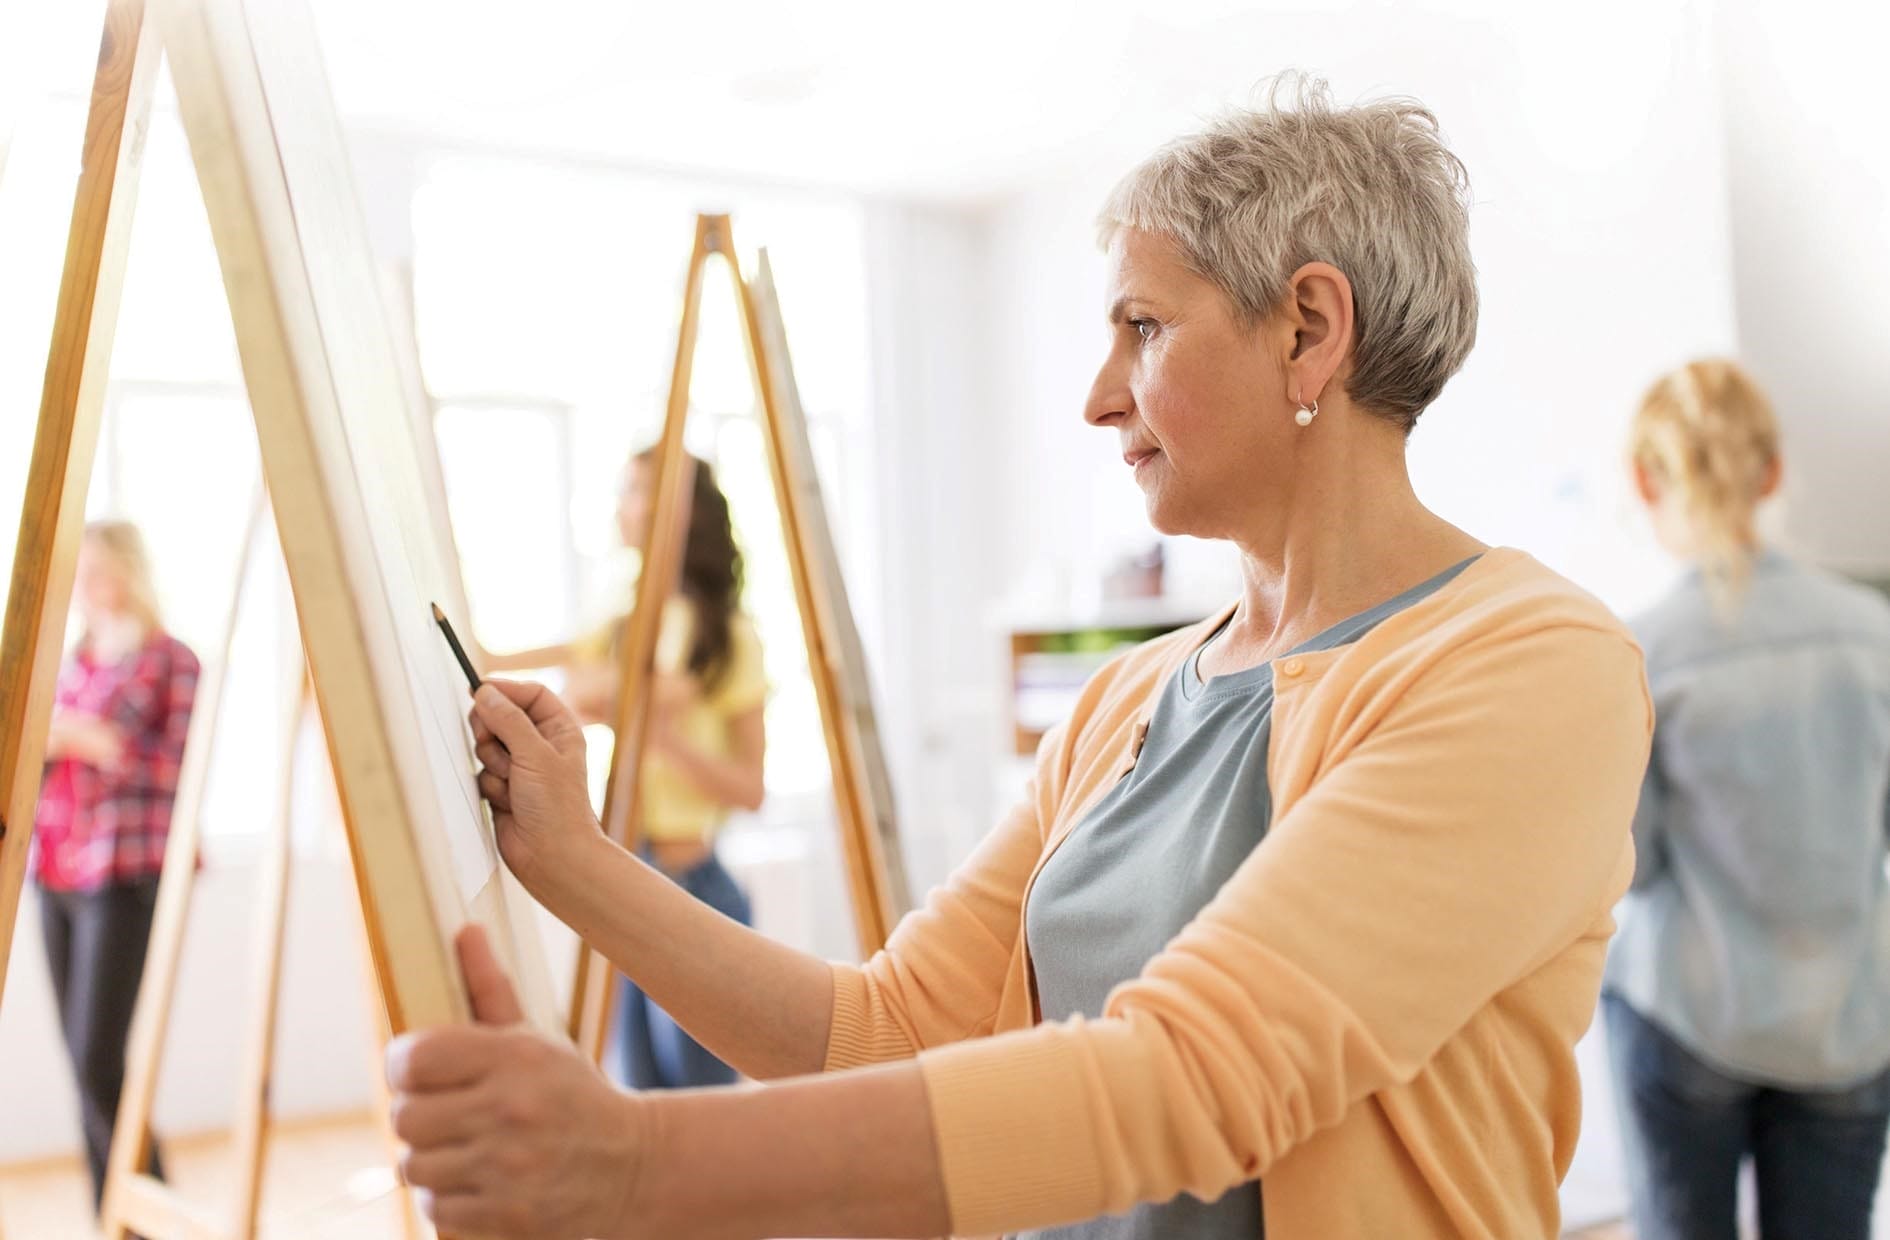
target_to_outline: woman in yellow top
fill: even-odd
[[[1219,615],[1111,660],[1040,747],[1032,789],[864,965],[824,963],[713,916],[597,833],[574,719],[542,688],[492,681],[475,694],[475,736],[502,855],[527,888],[761,1087],[645,1094],[613,1092],[574,1051],[530,1030],[478,931],[459,945],[477,1024],[407,1034],[389,1049],[395,1129],[412,1147],[403,1169],[443,1228],[480,1235],[681,1237],[1022,1235],[1037,1240],[1550,1240],[1582,1110],[1574,1047],[1594,1017],[1613,908],[1634,872],[1630,829],[1654,724],[1638,647],[1607,608],[1518,549],[1490,547],[1424,508],[1407,472],[1406,437],[1470,352],[1478,317],[1463,171],[1426,110],[1406,99],[1343,107],[1312,86],[1165,147],[1128,176],[1104,208],[1106,348],[1082,414],[1118,445],[1157,530],[1225,540],[1241,555],[1245,588]]]
[[[765,675],[762,649],[753,623],[740,609],[744,561],[733,535],[728,504],[709,463],[695,461],[689,525],[677,593],[665,603],[656,652],[657,675],[638,800],[645,857],[692,896],[742,925],[752,925],[751,903],[715,854],[714,834],[732,809],[757,810],[763,801]],[[676,1088],[732,1083],[737,1073],[694,1040],[626,978],[619,1010],[620,1076],[633,1089]],[[488,671],[561,666],[567,673],[566,700],[585,722],[613,721],[621,673],[616,654],[624,624],[621,618],[572,643],[486,658]],[[642,546],[652,518],[655,451],[645,449],[626,464],[616,517],[625,545]]]

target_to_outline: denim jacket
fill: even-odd
[[[1890,603],[1863,587],[1773,552],[1764,552],[1733,620],[1716,616],[1700,573],[1693,572],[1633,626],[1644,647],[1657,719],[1653,751],[1634,827],[1637,867],[1604,985],[1705,1060],[1737,1076],[1783,1087],[1835,1089],[1890,1066],[1890,885],[1885,881],[1886,837],[1890,832]]]

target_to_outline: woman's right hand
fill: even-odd
[[[579,854],[580,846],[602,837],[590,802],[583,735],[578,721],[557,695],[541,684],[488,679],[476,693],[470,717],[481,767],[478,787],[492,807],[499,851],[506,864],[535,896]]]

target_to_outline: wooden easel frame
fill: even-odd
[[[4,621],[0,626],[0,999],[3,995],[41,780],[46,743],[90,475],[103,408],[106,363],[117,314],[157,58],[137,8],[115,3],[109,8],[93,86],[44,387],[26,484]],[[11,117],[0,118],[0,163],[5,161],[11,137]]]
[[[693,466],[683,445],[704,281],[710,259],[724,259],[741,313],[742,327],[828,755],[856,933],[863,955],[883,947],[894,925],[910,906],[889,776],[874,717],[862,644],[853,621],[824,504],[766,253],[761,254],[754,277],[744,277],[727,214],[697,216],[665,421],[657,452],[653,516],[644,546],[635,602],[620,643],[621,675],[617,722],[602,817],[606,834],[633,851],[638,847],[638,785],[650,711],[654,658],[664,604],[676,587],[689,516]],[[581,942],[572,993],[570,1032],[581,1048],[600,1062],[615,1003],[615,973],[601,955]]]
[[[160,0],[164,47],[175,63],[179,100],[221,261],[273,507],[292,518],[278,525],[324,721],[344,717],[347,729],[324,728],[339,788],[363,922],[388,1031],[469,1019],[466,991],[433,910],[443,880],[414,827],[419,777],[410,742],[413,704],[380,696],[390,641],[395,639],[374,613],[353,613],[341,592],[310,584],[347,581],[376,552],[337,413],[344,396],[330,369],[316,369],[335,349],[356,346],[348,361],[389,366],[354,340],[333,341],[323,329],[354,330],[355,323],[322,318],[321,301],[357,272],[304,265],[303,223],[270,107],[309,89],[306,56],[283,58],[284,48],[303,50],[295,16],[270,5],[244,12],[234,0]],[[3,984],[35,808],[135,206],[136,186],[160,53],[157,23],[145,20],[144,0],[109,0],[0,648],[0,986]],[[513,893],[498,877],[480,893],[482,915],[506,918]],[[302,136],[334,143],[323,129],[322,100],[296,121]],[[261,1112],[246,1120],[239,1142],[259,1151]],[[253,1218],[256,1161],[239,1210]],[[174,1220],[184,1235],[212,1235],[181,1213]],[[262,1046],[271,1031],[273,1006],[258,1014]],[[306,204],[318,216],[335,208],[326,200]],[[267,1075],[267,1048],[250,1075]],[[142,1125],[134,1129],[131,1149],[143,1145]],[[172,1234],[169,1214],[153,1229]]]

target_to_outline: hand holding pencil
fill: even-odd
[[[533,682],[480,679],[437,603],[432,613],[470,684],[475,702],[468,716],[481,769],[477,780],[480,792],[492,807],[498,847],[504,862],[533,894],[572,869],[581,844],[601,838],[601,830],[590,802],[585,743],[580,724],[567,706],[546,686]]]

